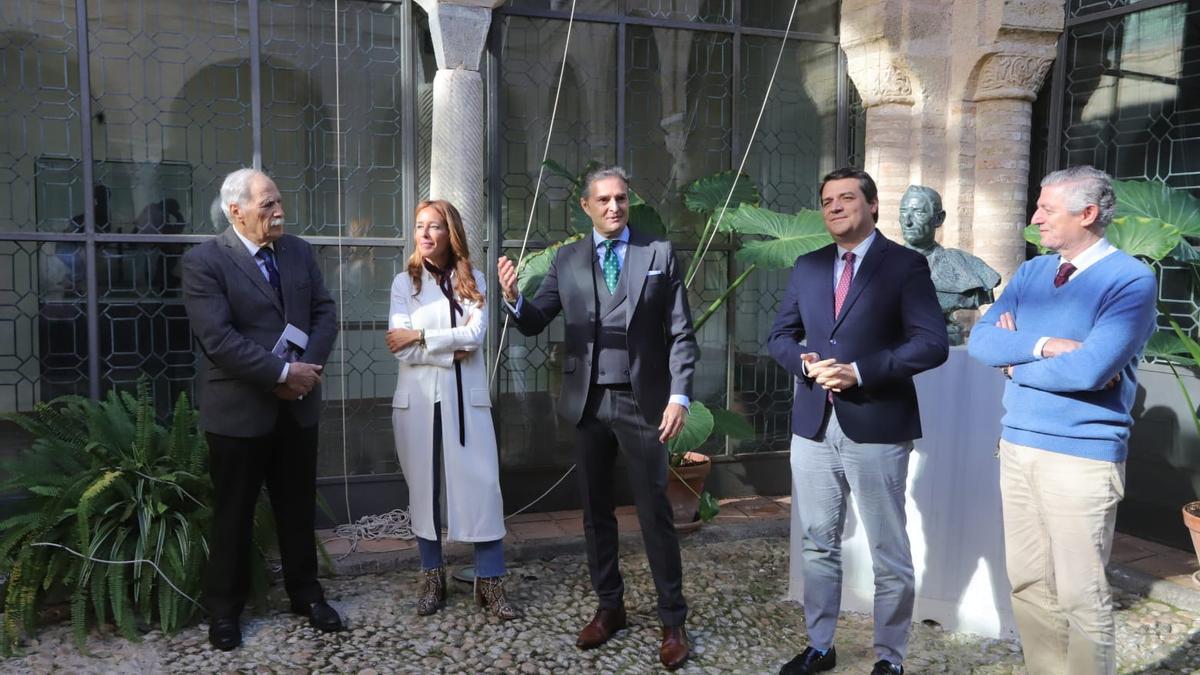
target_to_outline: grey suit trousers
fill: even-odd
[[[875,582],[874,613],[874,647],[878,657],[900,665],[906,653],[915,595],[915,579],[906,527],[905,492],[911,443],[893,444],[856,443],[845,435],[834,412],[830,409],[823,433],[813,440],[793,435],[790,456],[794,498],[801,527],[805,618],[810,642],[814,648],[826,649],[833,645],[842,592],[841,542],[846,517],[847,495],[853,493],[871,549]]]

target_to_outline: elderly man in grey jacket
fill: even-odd
[[[203,355],[200,371],[200,427],[206,432],[214,491],[213,519],[209,542],[209,562],[204,586],[211,644],[220,650],[234,650],[241,642],[239,619],[248,591],[253,514],[262,483],[266,483],[276,521],[286,589],[294,612],[308,617],[313,626],[325,632],[343,629],[341,617],[326,603],[318,580],[314,535],[316,466],[321,372],[338,333],[336,306],[326,289],[311,246],[298,237],[284,234],[282,198],[274,182],[262,172],[243,168],[228,175],[221,188],[221,209],[231,226],[220,235],[191,249],[183,258],[183,286],[186,312]]]

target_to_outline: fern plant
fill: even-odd
[[[0,630],[0,650],[9,654],[23,635],[35,632],[38,607],[56,590],[69,593],[75,638],[82,647],[89,617],[97,622],[112,621],[126,638],[137,640],[139,627],[156,621],[164,632],[173,632],[189,622],[198,607],[173,589],[149,563],[111,564],[87,559],[152,561],[182,592],[198,598],[200,573],[208,554],[205,537],[210,519],[212,488],[206,470],[207,450],[203,435],[197,430],[195,411],[184,394],[179,396],[168,427],[157,423],[148,382],[142,378],[135,393],[111,391],[101,402],[73,396],[38,404],[32,413],[3,415],[33,436],[32,445],[19,457],[6,463],[1,488],[26,493],[22,513],[0,521],[0,564],[9,574],[3,599],[5,611]]]

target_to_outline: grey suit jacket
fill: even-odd
[[[627,340],[633,393],[647,422],[657,426],[671,394],[692,397],[692,383],[698,348],[692,327],[691,314],[681,273],[670,243],[645,236],[632,229],[621,275],[629,275],[621,287],[627,290]],[[518,329],[525,335],[537,335],[562,311],[566,324],[563,361],[563,381],[559,404],[560,415],[571,424],[577,424],[582,416],[591,382],[592,361],[596,335],[596,312],[593,270],[595,255],[591,233],[585,238],[560,248],[535,297],[523,300],[519,315],[514,315]]]
[[[185,306],[191,327],[204,356],[199,375],[200,383],[199,403],[201,428],[207,432],[236,437],[257,437],[269,434],[275,425],[281,402],[272,392],[285,362],[270,352],[288,322],[310,335],[307,347],[300,361],[324,366],[338,332],[336,305],[325,287],[311,245],[296,236],[285,235],[273,243],[284,297],[282,303],[231,226],[218,236],[189,250],[183,258],[183,287]],[[314,426],[319,420],[320,394],[319,386],[301,400],[288,403],[300,427]]]

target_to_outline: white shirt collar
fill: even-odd
[[[878,233],[878,229],[873,229],[871,233],[865,239],[852,249],[846,249],[839,245],[837,246],[838,256],[838,260],[842,259],[845,253],[850,252],[854,252],[856,262],[861,260],[875,239]]]
[[[1076,274],[1095,264],[1108,255],[1118,250],[1107,239],[1103,237],[1082,252],[1071,261],[1060,255],[1060,265],[1064,262],[1069,262],[1076,267]]]
[[[235,234],[241,241],[252,257],[256,257],[259,250],[263,247],[256,244],[241,234],[236,227],[231,225],[230,227],[232,228]],[[273,251],[273,243],[269,243],[264,246],[269,248]]]
[[[594,248],[598,248],[607,239],[594,229],[592,231]],[[616,241],[628,243],[630,236],[630,231],[628,225],[626,225],[620,234],[616,239]]]

